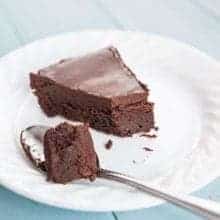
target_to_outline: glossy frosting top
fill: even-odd
[[[116,48],[112,47],[107,47],[96,52],[80,57],[63,60],[58,63],[43,69],[38,72],[40,75],[45,76],[52,80],[69,88],[84,91],[90,94],[107,97],[124,96],[131,94],[138,93],[142,93],[146,92],[144,88],[140,84],[134,75],[123,62]]]

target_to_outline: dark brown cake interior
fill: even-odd
[[[70,181],[82,178],[88,178],[91,180],[95,179],[98,170],[96,154],[94,148],[92,139],[88,129],[88,125],[82,125],[74,126],[65,122],[61,124],[54,128],[49,129],[46,133],[44,139],[44,148],[46,163],[47,175],[47,179],[58,183],[66,183]]]

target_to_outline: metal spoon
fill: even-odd
[[[220,219],[220,203],[191,196],[192,195],[185,195],[175,194],[161,190],[149,185],[142,181],[127,175],[112,171],[100,168],[98,173],[98,177],[119,182],[136,188],[143,192],[144,192],[167,201],[175,205],[188,210],[203,217],[210,219]],[[20,137],[20,141],[23,148],[31,162],[39,169],[44,172],[46,171],[45,166],[45,160],[43,152],[43,141],[44,135],[46,131],[49,127],[43,126],[31,126],[22,131]]]

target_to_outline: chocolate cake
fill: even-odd
[[[82,178],[89,178],[90,180],[94,180],[98,171],[98,163],[95,151],[93,146],[93,142],[88,129],[88,125],[82,125],[74,126],[65,122],[57,126],[46,131],[44,138],[44,145],[45,163],[47,172],[47,176],[48,180],[53,181],[59,183],[66,183],[70,181]]]
[[[148,88],[138,80],[134,74],[124,63],[117,49],[113,47],[107,47],[96,52],[80,57],[63,60],[46,68],[42,69],[35,73],[30,73],[31,87],[38,98],[39,103],[44,112],[49,116],[61,115],[71,120],[75,120],[85,122],[89,122],[90,126],[99,130],[121,136],[129,136],[134,133],[143,131],[147,132],[154,127],[153,104],[147,101],[148,95]]]

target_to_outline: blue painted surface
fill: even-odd
[[[158,33],[164,35],[189,43],[198,48],[206,52],[217,59],[220,59],[220,0],[186,0],[182,1],[170,0],[139,0],[135,1],[125,0],[48,0],[0,0],[0,56],[24,44],[46,36],[62,32],[96,28],[111,28],[135,30]],[[168,204],[166,204],[156,207],[134,211],[113,213],[91,213],[85,212],[69,211],[51,207],[34,202],[19,196],[0,186],[0,219],[9,220],[15,219],[19,220],[28,219],[52,220],[61,219],[65,220],[72,219],[117,219],[124,220],[149,219],[153,220],[172,219],[184,219],[195,220],[200,218],[180,209]],[[220,179],[216,180],[195,194],[202,197],[220,201]]]

